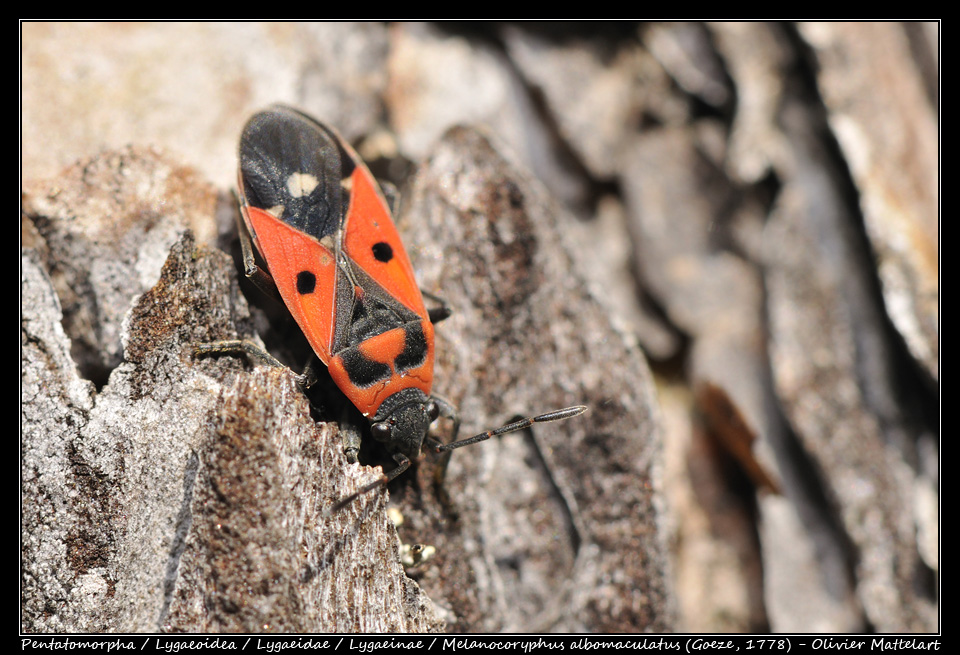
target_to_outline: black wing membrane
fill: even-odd
[[[319,240],[336,235],[346,214],[346,195],[340,182],[355,166],[338,143],[337,138],[315,121],[291,109],[277,106],[259,113],[247,123],[240,141],[240,162],[245,200],[249,205],[266,210],[283,208],[278,217],[289,225]]]

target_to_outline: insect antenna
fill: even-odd
[[[441,453],[484,441],[493,437],[528,428],[535,423],[551,422],[563,420],[577,416],[585,412],[588,408],[582,405],[578,405],[542,414],[537,416],[520,419],[497,429],[484,432],[471,437],[459,440],[446,444],[437,443],[434,447],[435,453]]]

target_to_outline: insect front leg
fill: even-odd
[[[447,418],[453,421],[453,426],[451,430],[450,441],[456,441],[459,432],[461,421],[460,413],[454,405],[444,397],[437,395],[432,395],[430,399],[436,404],[439,410],[438,418],[441,417]],[[430,441],[440,445],[436,439],[430,438]]]
[[[434,469],[434,486],[435,492],[443,505],[451,508],[451,501],[444,487],[445,478],[452,451],[439,451],[442,444],[438,439],[428,436],[426,440],[427,446],[440,452],[436,467]],[[439,417],[444,417],[453,421],[449,441],[456,442],[458,435],[462,417],[456,407],[450,401],[440,396],[434,395],[430,398],[437,406],[439,410]]]
[[[411,463],[409,458],[400,453],[394,453],[393,458],[397,465],[394,469],[384,474],[358,491],[342,499],[327,509],[324,513],[325,518],[331,516],[338,512],[358,498],[376,489],[387,486],[394,479],[408,469]]]
[[[397,217],[399,215],[401,200],[401,195],[399,189],[392,183],[386,180],[378,180],[378,183],[383,194],[387,202],[390,212],[393,217]]]
[[[362,439],[362,432],[361,421],[365,422],[365,420],[351,403],[348,402],[344,404],[338,423],[339,425],[339,430],[343,451],[349,463],[357,463]]]

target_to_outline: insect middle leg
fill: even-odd
[[[453,312],[445,300],[438,296],[425,290],[421,289],[421,294],[432,301],[438,303],[437,307],[428,308],[428,317],[434,325],[448,318]]]

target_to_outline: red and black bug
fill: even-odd
[[[428,310],[380,187],[355,151],[331,128],[291,108],[276,105],[251,117],[240,140],[238,185],[242,218],[240,229],[246,275],[262,290],[284,302],[316,354],[347,398],[369,420],[371,436],[385,445],[398,465],[389,473],[331,509],[340,509],[359,495],[387,483],[405,470],[429,438],[435,452],[450,450],[542,422],[561,420],[581,414],[587,407],[575,406],[526,419],[456,442],[460,419],[453,405],[432,393],[434,354],[434,324],[450,314],[445,305]],[[250,342],[228,341],[197,345],[198,354],[244,351],[271,365],[280,365],[277,360]],[[441,415],[453,419],[453,441],[445,445],[428,437],[429,426]],[[355,436],[343,444],[348,459],[355,463],[360,446]],[[267,271],[257,265],[250,241],[266,263]],[[303,386],[309,386],[308,372],[299,378]]]

